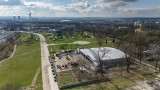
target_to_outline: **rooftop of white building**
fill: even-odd
[[[125,53],[118,49],[109,47],[99,47],[97,48],[92,48],[80,49],[80,53],[81,52],[86,56],[87,56],[92,60],[97,60],[99,58],[102,60],[111,60],[121,58],[125,58]]]

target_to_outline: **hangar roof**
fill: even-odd
[[[125,58],[125,53],[118,49],[109,47],[100,47],[96,48],[92,48],[80,49],[80,53],[81,52],[85,55],[89,57],[90,59],[95,60],[99,60],[97,59],[104,60],[109,60],[121,58]]]

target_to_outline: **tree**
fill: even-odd
[[[102,63],[104,56],[105,58],[105,55],[110,51],[106,49],[102,49],[100,48],[98,52],[98,63],[99,61],[101,75],[104,77],[103,65],[103,61]]]
[[[105,55],[110,51],[105,48],[99,48],[99,50],[97,51],[93,51],[91,48],[90,50],[96,59],[96,62],[92,62],[94,63],[92,65],[99,70],[96,71],[100,72],[102,77],[104,78],[105,77],[104,74],[103,65],[104,67],[103,60],[105,56]]]
[[[135,39],[134,43],[136,44],[137,50],[137,55],[140,62],[141,63],[143,55],[142,53],[143,49],[143,48],[146,44],[145,39],[146,41],[146,34],[142,32],[140,33],[136,33],[133,37],[134,41]]]
[[[102,76],[102,73],[96,72],[90,68],[94,66],[94,64],[93,63],[86,59],[82,56],[78,56],[78,62],[81,69],[81,73],[78,74],[82,74],[79,76],[83,76],[78,78],[84,78],[90,81],[93,80],[97,80],[102,79],[103,76],[104,79],[104,75]],[[99,83],[99,82],[97,83],[101,86]],[[97,66],[96,67],[97,69]],[[86,69],[88,70],[85,70]]]
[[[99,34],[96,36],[96,40],[99,47],[101,47],[105,40],[105,39],[104,35]]]
[[[158,44],[151,44],[150,46],[153,51],[153,54],[156,61],[155,69],[157,69],[158,64],[158,60],[160,57],[160,44],[156,43]]]
[[[126,63],[127,67],[127,71],[129,74],[129,69],[131,64],[131,60],[134,58],[134,48],[135,50],[134,44],[130,43],[124,43],[120,45],[119,48],[123,50],[122,51],[125,53]]]

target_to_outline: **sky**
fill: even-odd
[[[0,16],[28,16],[28,15],[31,10],[32,16],[37,17],[160,17],[160,0],[0,0]]]

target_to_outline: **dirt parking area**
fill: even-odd
[[[55,60],[56,72],[60,72],[70,70],[72,70],[72,68],[71,64],[79,62],[81,59],[85,59],[82,55],[74,53],[66,53],[62,54],[59,54],[58,57],[55,53]]]

